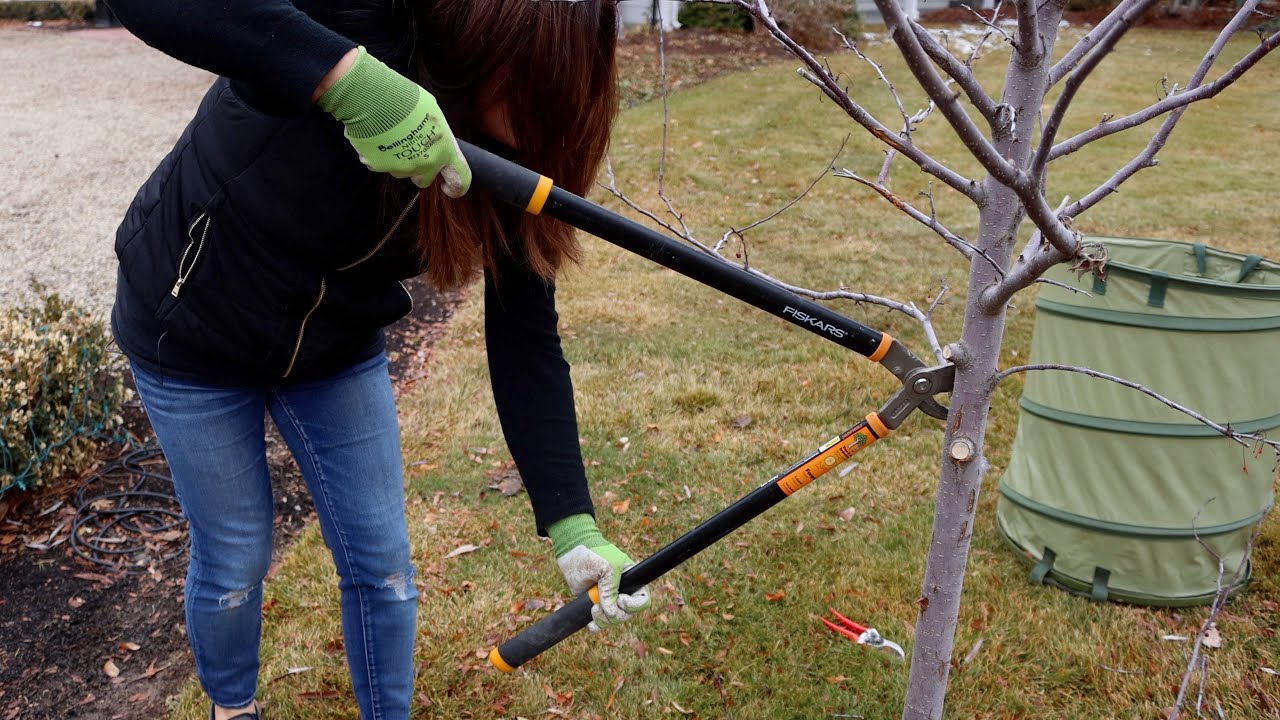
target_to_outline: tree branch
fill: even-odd
[[[1045,175],[1056,135],[1068,109],[1081,85],[1102,60],[1106,58],[1138,17],[1140,17],[1156,0],[1132,0],[1124,14],[1111,26],[1112,30],[1103,36],[1098,42],[1096,51],[1089,54],[1067,80],[1062,92],[1055,102],[1049,118],[1045,123],[1037,153],[1031,164],[1030,171],[1037,179],[1038,184],[1043,187]]]
[[[1229,425],[1223,425],[1213,421],[1199,413],[1156,392],[1134,381],[1083,367],[1057,364],[1029,364],[1009,368],[998,373],[992,380],[993,387],[1014,374],[1032,371],[1045,371],[1052,370],[1079,373],[1092,377],[1106,380],[1143,393],[1172,409],[1184,414],[1245,447],[1268,446],[1280,456],[1280,440],[1272,440],[1259,433],[1240,433],[1231,429]]]
[[[1105,182],[1066,210],[1065,214],[1073,218],[1086,211],[1098,202],[1116,191],[1120,185],[1141,170],[1159,164],[1154,155],[1162,148],[1188,106],[1183,104],[1171,111],[1143,151]],[[1219,35],[1188,82],[1188,91],[1197,89],[1229,39],[1248,20],[1259,0],[1248,0],[1241,8]],[[1247,66],[1240,69],[1241,73],[1280,44],[1280,31],[1253,51],[1246,59],[1252,59]]]
[[[850,136],[846,135],[839,148],[821,172],[803,192],[769,215],[742,228],[731,228],[725,232],[720,241],[713,249],[718,254],[731,236],[737,236],[741,238],[743,234],[760,226],[774,219],[806,197],[827,174],[834,169],[835,163],[846,147]]]
[[[1013,46],[1027,58],[1038,62],[1043,54],[1043,47],[1038,30],[1037,15],[1037,4],[1040,0],[1016,0],[1017,14],[1017,29],[1018,37]]]
[[[1107,37],[1116,26],[1123,22],[1132,22],[1137,16],[1131,14],[1131,10],[1138,4],[1150,4],[1145,0],[1123,0],[1096,26],[1091,30],[1056,63],[1049,69],[1049,86],[1054,85],[1067,75],[1096,44],[1101,39]]]
[[[1124,117],[1105,121],[1053,147],[1048,160],[1052,160],[1076,151],[1088,144],[1104,137],[1139,126],[1156,117],[1201,100],[1210,99],[1232,84],[1280,44],[1280,31],[1267,38],[1220,77],[1212,82],[1194,89],[1189,88],[1168,97],[1148,107]]]
[[[669,116],[668,93],[668,81],[665,48],[666,29],[661,17],[660,3],[656,6],[658,14],[658,45],[661,77],[660,81],[662,109],[662,138],[657,190],[659,196],[664,202],[669,212],[680,224],[686,236],[692,235],[684,220],[683,214],[678,212],[673,203],[665,193],[665,177],[668,142]]]
[[[1200,695],[1197,705],[1197,717],[1201,716],[1199,708],[1202,701],[1205,678],[1207,671],[1207,657],[1201,655],[1203,644],[1209,629],[1213,627],[1217,618],[1223,609],[1233,590],[1243,582],[1248,563],[1243,561],[1237,566],[1229,584],[1224,585],[1223,580],[1225,576],[1225,560],[1199,536],[1198,531],[1195,536],[1198,543],[1212,556],[1218,561],[1218,575],[1216,581],[1216,593],[1207,616],[1201,625],[1193,646],[1193,650],[1182,678],[1172,711],[1169,715],[1169,720],[1179,720],[1190,678],[1198,663],[1200,667]],[[1262,533],[1264,523],[1259,520],[1244,550],[1242,557],[1248,558]],[[1203,506],[1193,521],[1193,528],[1203,510]],[[1211,497],[1206,506],[1215,499]]]
[[[974,106],[993,128],[999,123],[999,114],[997,104],[981,85],[969,66],[961,62],[939,43],[928,30],[912,20],[911,27],[924,51],[964,92]]]
[[[1012,186],[1017,180],[1018,173],[1015,167],[1004,158],[981,132],[935,70],[931,60],[917,39],[904,13],[896,0],[875,0],[876,5],[884,18],[891,37],[906,61],[907,66],[930,99],[934,102],[970,152],[988,172],[1005,184]]]
[[[763,0],[729,2],[747,10],[770,32],[774,38],[806,66],[800,69],[801,76],[812,83],[857,123],[886,145],[912,160],[922,171],[935,177],[977,203],[982,201],[981,189],[976,181],[965,177],[939,162],[911,143],[900,138],[852,99],[829,70],[804,48],[789,37],[776,23]]]
[[[856,181],[872,189],[905,214],[934,231],[950,246],[958,251],[968,259],[972,260],[975,255],[979,255],[986,259],[1000,276],[1004,275],[1003,271],[990,256],[965,239],[953,233],[938,221],[935,214],[931,213],[927,215],[898,196],[882,183],[864,178],[847,169],[836,170],[834,176]]]

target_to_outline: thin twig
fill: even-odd
[[[1197,512],[1192,522],[1193,531],[1196,539],[1203,549],[1217,560],[1219,569],[1216,581],[1216,593],[1208,615],[1202,624],[1196,638],[1187,668],[1183,675],[1173,709],[1169,716],[1170,720],[1178,720],[1192,673],[1194,672],[1198,659],[1201,667],[1201,700],[1203,695],[1204,676],[1207,672],[1207,663],[1199,658],[1207,631],[1212,627],[1232,593],[1243,582],[1248,566],[1247,560],[1242,560],[1236,568],[1228,584],[1224,584],[1226,562],[1223,557],[1203,540],[1196,528],[1201,513],[1214,498],[1210,498]],[[1265,517],[1257,523],[1241,557],[1248,559],[1263,530]]]
[[[668,146],[669,113],[668,102],[668,80],[665,50],[665,38],[666,32],[661,13],[661,3],[655,5],[658,23],[658,44],[661,79],[660,83],[662,111],[662,136],[657,191],[659,196],[665,203],[669,213],[680,223],[684,236],[692,236],[682,214],[677,211],[673,203],[665,193],[665,177]]]
[[[982,190],[977,182],[962,175],[936,160],[919,148],[899,138],[860,105],[853,100],[828,68],[780,28],[763,0],[748,1],[739,0],[720,4],[732,4],[745,9],[784,47],[802,62],[804,67],[799,70],[800,75],[817,87],[858,124],[884,143],[910,159],[923,171],[935,177],[975,202],[982,202]]]
[[[651,211],[635,202],[618,188],[610,156],[605,155],[606,171],[609,181],[607,185],[600,182],[601,186],[629,207],[652,221],[674,235],[711,255],[716,255],[713,249],[699,242],[686,227],[677,228]]]
[[[973,15],[977,18],[980,23],[986,26],[992,31],[1002,36],[1004,40],[1014,47],[1018,47],[1017,42],[1005,31],[996,25],[993,21],[989,20],[976,10],[970,5],[963,6]]]
[[[809,185],[804,191],[769,215],[746,226],[738,229],[732,228],[725,233],[719,243],[714,247],[714,251],[718,253],[731,236],[736,235],[740,237],[745,233],[758,227],[774,219],[796,204],[809,194],[833,169],[836,161],[843,152],[849,140],[850,136],[846,135],[836,152],[821,172]]]
[[[1272,448],[1280,457],[1280,440],[1271,440],[1259,433],[1239,433],[1226,426],[1213,421],[1201,414],[1154,391],[1134,381],[1083,367],[1058,364],[1044,363],[1011,367],[998,373],[992,380],[993,387],[1014,374],[1032,371],[1061,371],[1078,373],[1116,383],[1147,395],[1172,409],[1184,414],[1243,446],[1264,445]]]
[[[935,215],[927,215],[904,200],[883,184],[864,178],[846,168],[835,171],[834,176],[853,180],[871,188],[905,214],[931,229],[948,244],[967,258],[972,259],[974,255],[979,255],[988,261],[1000,276],[1004,275],[1003,269],[986,253],[968,241],[952,232],[939,222]]]

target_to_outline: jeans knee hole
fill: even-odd
[[[408,600],[409,591],[412,587],[413,571],[408,572],[398,572],[384,579],[380,587],[384,589],[389,589],[393,590],[399,600]]]
[[[252,588],[231,591],[223,595],[219,599],[219,608],[232,609],[239,607],[245,603],[249,598]]]

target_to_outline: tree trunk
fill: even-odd
[[[919,605],[908,686],[903,713],[904,720],[939,720],[942,716],[973,525],[983,478],[989,468],[985,455],[986,428],[1006,322],[1005,305],[984,313],[978,305],[983,290],[1001,280],[999,274],[988,259],[976,255],[971,262],[964,326],[959,343],[951,348],[951,360],[957,367],[956,384],[952,392],[930,546]],[[998,152],[1017,167],[1026,168],[1030,164],[1032,134],[1048,84],[1047,59],[1051,55],[1063,6],[1055,2],[1037,6],[1037,47],[1016,47],[1010,58],[1002,100],[1012,121],[996,129],[991,138]],[[984,201],[980,206],[977,245],[998,267],[1008,268],[1025,211],[1016,193],[989,175],[984,182]]]

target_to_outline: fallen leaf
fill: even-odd
[[[674,701],[671,701],[671,706],[679,712],[686,715],[692,714],[692,711],[688,710],[684,708]]]
[[[826,681],[831,684],[839,684],[845,682],[848,678],[845,676],[839,675],[834,676],[830,676],[826,678]]]
[[[112,578],[103,574],[86,572],[74,574],[73,577],[94,582],[110,584],[114,582]]]
[[[119,649],[132,652],[139,650],[141,646],[135,643],[131,642],[123,642],[118,644]]]
[[[524,491],[524,485],[521,477],[518,471],[514,468],[506,468],[491,475],[490,478],[492,482],[488,485],[489,489],[498,490],[503,497],[511,497]]]
[[[613,504],[611,507],[612,512],[616,514],[625,514],[629,509],[630,499],[625,499]]]
[[[732,423],[734,427],[741,429],[748,427],[753,422],[753,418],[748,415],[740,415],[733,418]]]
[[[1222,638],[1220,633],[1215,624],[1211,623],[1204,634],[1203,645],[1212,648],[1221,648],[1222,644]]]
[[[68,599],[68,604],[72,609],[78,608],[84,605],[85,600],[77,596],[73,596]]]
[[[119,677],[120,671],[113,661],[109,659],[103,666],[103,670],[106,675],[111,678]]]
[[[845,522],[851,522],[856,513],[856,508],[850,507],[839,512],[838,515],[839,519]]]
[[[0,546],[8,545],[12,543],[17,540],[17,535],[13,534],[7,534],[3,535],[0,535]]]
[[[1275,676],[1280,676],[1280,671],[1278,671],[1269,667],[1264,666],[1260,668],[1262,672]]]
[[[479,549],[479,546],[469,544],[465,544],[455,548],[443,557],[446,559],[473,552]]]
[[[774,593],[770,593],[766,592],[764,596],[767,601],[779,601],[785,597],[785,591],[781,590]]]
[[[675,653],[671,650],[660,646],[656,648],[659,653],[664,655],[671,656]]]

